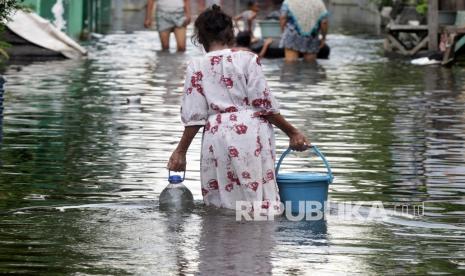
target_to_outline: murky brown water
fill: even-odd
[[[265,73],[286,117],[301,128],[328,157],[336,178],[329,195],[333,202],[360,201],[364,202],[381,201],[390,207],[397,202],[425,202],[425,216],[414,218],[391,215],[385,221],[366,221],[355,218],[343,220],[329,216],[327,221],[307,222],[291,222],[283,219],[273,222],[238,223],[232,214],[204,208],[201,202],[199,175],[200,134],[188,153],[188,185],[197,201],[197,209],[191,214],[177,215],[158,212],[158,195],[167,183],[166,161],[182,132],[179,116],[179,104],[186,60],[200,52],[191,46],[186,54],[169,54],[156,51],[159,46],[156,34],[151,32],[137,32],[130,34],[111,34],[93,44],[88,58],[81,61],[59,61],[9,67],[5,75],[8,81],[5,103],[0,175],[0,273],[89,274],[164,274],[239,275],[248,273],[301,275],[307,273],[336,274],[463,274],[465,269],[465,77],[464,68],[414,67],[401,60],[388,61],[380,55],[381,41],[333,34],[328,39],[332,49],[331,59],[315,65],[300,64],[286,65],[280,60],[264,60]],[[291,170],[303,165],[322,168],[321,164],[293,157],[283,167]],[[288,143],[286,137],[277,131],[278,151],[283,151]]]

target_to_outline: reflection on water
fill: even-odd
[[[92,44],[89,58],[81,61],[58,61],[10,67],[6,73],[8,81],[5,103],[0,183],[0,273],[23,273],[150,274],[155,271],[165,274],[244,274],[248,273],[301,275],[305,273],[393,274],[462,273],[465,268],[464,194],[465,188],[465,99],[464,68],[414,67],[402,61],[389,61],[378,55],[381,41],[331,34],[332,58],[315,65],[298,64],[286,65],[280,60],[264,60],[264,69],[270,85],[281,105],[283,114],[304,131],[326,154],[333,167],[336,178],[329,193],[332,201],[393,202],[425,201],[425,216],[420,218],[393,218],[387,221],[369,222],[353,219],[295,223],[280,219],[274,222],[236,223],[234,214],[202,207],[199,180],[200,137],[196,138],[188,154],[188,171],[186,184],[193,192],[197,207],[192,214],[176,215],[158,212],[158,196],[167,183],[166,162],[182,130],[179,118],[179,104],[186,60],[201,53],[192,45],[185,54],[159,52],[158,36],[151,32],[135,32],[131,34],[111,34]],[[323,165],[298,155],[285,160],[284,170],[323,169]],[[288,142],[283,133],[277,132],[278,151],[282,153]]]
[[[1,75],[0,78],[0,150],[3,138],[3,103],[4,85],[5,81],[3,77]],[[1,165],[1,159],[0,161],[0,167]]]
[[[256,273],[262,275],[272,273],[271,254],[275,246],[274,235],[276,225],[271,222],[261,222],[243,223],[232,220],[224,215],[211,215],[209,214],[203,217],[198,250],[199,254],[199,266],[198,270],[200,275],[211,275],[216,274],[220,271],[228,275],[240,274],[241,275]]]

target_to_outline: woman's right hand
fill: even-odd
[[[167,168],[172,171],[177,171],[177,172],[186,170],[186,153],[184,152],[180,152],[175,150],[172,154],[170,158],[168,163]]]
[[[311,147],[311,145],[307,138],[299,131],[296,131],[296,132],[289,135],[290,140],[289,145],[289,147],[293,150],[299,151],[303,151]]]
[[[152,19],[150,18],[146,18],[144,22],[144,27],[146,28],[150,28],[152,25]]]
[[[297,129],[288,122],[285,119],[281,114],[277,113],[267,115],[263,116],[267,121],[281,129],[290,139],[289,146],[292,150],[303,151],[312,146],[311,145],[308,139]]]

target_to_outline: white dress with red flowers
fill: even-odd
[[[278,106],[267,85],[258,56],[248,51],[235,51],[230,49],[208,52],[204,57],[194,59],[188,64],[181,108],[182,120],[185,126],[200,125],[204,126],[202,145],[201,168],[202,193],[206,204],[232,209],[236,209],[236,201],[246,201],[250,209],[254,204],[265,210],[279,210],[279,196],[274,172],[275,156],[275,146],[273,126],[261,116],[266,114],[279,113]]]

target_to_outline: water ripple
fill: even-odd
[[[179,104],[186,61],[201,52],[191,45],[185,55],[155,51],[158,45],[156,33],[141,31],[129,34],[117,33],[106,36],[89,46],[90,56],[85,60],[45,62],[10,67],[6,74],[8,81],[5,102],[0,180],[0,273],[22,273],[149,274],[154,271],[167,274],[214,274],[269,273],[295,275],[314,272],[330,274],[422,274],[427,272],[461,274],[465,268],[462,227],[465,223],[464,195],[465,189],[465,102],[463,68],[415,67],[403,61],[390,61],[379,54],[382,41],[343,35],[329,35],[332,58],[313,66],[305,64],[286,65],[280,60],[264,60],[265,74],[285,116],[307,134],[327,155],[336,177],[330,189],[331,201],[425,202],[425,216],[419,218],[393,218],[388,222],[365,222],[354,219],[293,223],[282,219],[274,223],[236,223],[233,215],[205,208],[201,204],[199,165],[200,137],[195,139],[188,154],[188,170],[186,184],[193,192],[197,207],[194,213],[175,216],[158,212],[156,199],[166,184],[166,162],[182,130],[179,115]],[[287,158],[282,170],[323,170],[323,164],[316,159],[310,159],[303,153]],[[279,153],[287,147],[288,139],[277,130],[277,144]]]

